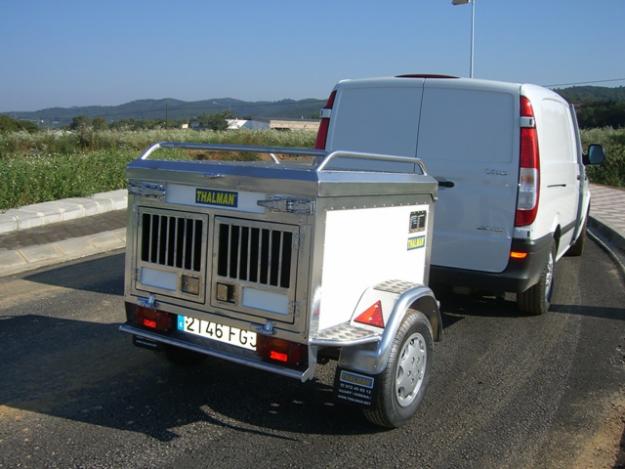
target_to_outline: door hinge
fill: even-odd
[[[166,195],[166,188],[164,184],[130,181],[128,185],[128,191],[130,194],[149,198],[154,198],[158,200],[164,200]]]
[[[268,209],[273,212],[280,212],[298,214],[309,215],[314,213],[315,203],[313,200],[300,198],[295,198],[277,195],[264,200],[257,201],[257,205]]]
[[[295,315],[301,313],[304,305],[304,301],[298,300],[294,300],[289,302],[289,308],[291,312]]]
[[[292,244],[292,249],[295,251],[299,250],[300,246],[303,241],[304,235],[303,233],[293,233]]]

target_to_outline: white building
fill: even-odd
[[[226,119],[228,125],[227,130],[239,130],[243,129],[252,130],[262,130],[269,129],[269,123],[267,122],[254,120],[236,119]]]

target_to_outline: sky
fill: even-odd
[[[0,9],[0,112],[35,110],[54,106],[113,105],[139,99],[167,97],[188,100],[229,97],[247,100],[325,98],[339,79],[395,75],[405,73],[441,73],[468,77],[471,6],[451,6],[451,0],[314,0],[161,1],[157,0],[44,1],[28,0],[15,1],[3,0]],[[524,0],[476,0],[475,77],[547,85],[625,77],[625,0]],[[623,87],[625,80],[601,85]]]

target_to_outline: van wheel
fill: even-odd
[[[396,428],[406,423],[415,413],[425,394],[429,382],[432,359],[432,335],[426,318],[419,312],[411,310],[404,319],[393,341],[387,367],[378,377],[377,392],[372,407],[364,410],[365,417],[372,423],[379,426],[390,428]]]
[[[206,358],[205,355],[182,348],[173,346],[167,346],[164,351],[166,359],[171,363],[178,366],[186,367],[196,365],[203,361]]]
[[[556,247],[553,241],[551,247],[548,257],[547,262],[540,277],[539,282],[525,291],[517,294],[517,305],[521,312],[531,315],[540,315],[546,313],[549,309],[554,286],[555,274]]]
[[[587,235],[587,221],[588,217],[586,217],[579,236],[575,243],[569,248],[566,254],[567,256],[576,257],[580,256],[583,254],[585,242]]]

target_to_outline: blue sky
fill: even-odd
[[[228,97],[250,100],[275,100],[285,98],[324,98],[339,79],[390,75],[413,72],[432,72],[468,76],[470,6],[451,6],[451,0],[372,1],[332,0],[301,1],[293,0],[184,1],[44,1],[24,0],[3,2],[0,12],[0,111],[32,110],[55,106],[101,105],[118,104],[136,99],[169,97],[187,100]],[[530,0],[476,0],[476,77],[549,84],[625,77],[625,0]],[[625,80],[604,85],[625,85]]]

